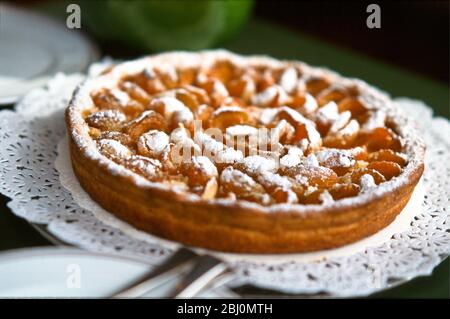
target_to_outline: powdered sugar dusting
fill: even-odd
[[[306,114],[310,114],[317,110],[318,106],[316,99],[311,95],[308,92],[305,96],[305,102],[303,106],[302,107],[304,111]]]
[[[319,162],[324,165],[328,167],[350,167],[354,165],[355,161],[345,150],[333,149],[327,149],[319,152],[315,154]]]
[[[169,136],[164,132],[156,130],[151,130],[140,137],[138,141],[138,147],[141,148],[146,149],[151,152],[152,156],[158,156],[162,153],[169,143]]]
[[[218,152],[216,155],[216,161],[219,163],[232,164],[242,159],[243,155],[241,151],[239,150],[235,150],[231,148],[227,148]]]
[[[223,170],[220,176],[221,183],[235,184],[239,187],[245,188],[249,191],[251,191],[253,187],[257,184],[250,176],[238,170],[231,167],[227,167],[227,168]]]
[[[231,126],[226,129],[226,133],[232,136],[245,136],[254,135],[258,134],[258,129],[254,127],[247,125],[233,125],[235,126]]]
[[[109,73],[88,80],[78,88],[73,98],[68,112],[68,116],[72,124],[76,124],[77,129],[71,132],[72,138],[85,152],[86,156],[96,160],[102,165],[106,165],[116,174],[123,174],[130,175],[125,168],[99,155],[95,145],[90,137],[88,128],[83,125],[83,119],[78,112],[88,109],[93,105],[88,93],[101,88],[114,89],[118,79],[127,74],[134,74],[146,69],[159,68],[163,65],[177,65],[181,67],[192,67],[210,64],[217,59],[227,59],[238,66],[255,65],[265,65],[271,68],[280,68],[285,67],[285,63],[266,57],[241,57],[228,52],[219,50],[196,53],[179,52],[163,54],[148,58],[124,63],[113,68]],[[418,137],[414,125],[394,104],[387,96],[359,80],[351,79],[345,79],[330,71],[311,67],[299,62],[289,62],[296,66],[303,78],[314,77],[324,77],[331,82],[338,82],[345,86],[358,87],[360,101],[372,111],[381,111],[386,117],[395,122],[408,163],[400,176],[376,186],[356,197],[343,199],[333,203],[325,203],[317,205],[274,204],[269,207],[264,207],[264,211],[310,211],[327,205],[340,206],[352,205],[369,200],[392,190],[407,182],[408,178],[415,168],[423,162],[424,144]],[[345,127],[339,128],[348,116],[345,112],[339,114],[337,107],[331,102],[319,109],[315,115],[319,119],[336,126],[332,129],[341,135],[352,134],[360,129],[357,121],[350,120]],[[204,147],[211,150],[216,154],[225,153],[232,159],[232,163],[242,163],[245,159],[242,153],[226,147],[221,143],[210,138],[203,138],[207,146],[202,143],[198,143]],[[307,125],[310,142],[304,139],[297,144],[299,150],[306,151],[309,144],[313,141],[320,142],[320,135],[313,125]],[[278,111],[269,107],[261,113],[259,120],[262,124],[272,122]],[[158,183],[145,183],[137,174],[130,174],[138,185],[149,187],[158,187]],[[310,154],[307,158],[300,157],[302,162],[308,160],[313,165],[321,164],[319,158],[323,155]],[[309,114],[306,106],[309,98],[312,110],[315,106],[315,98],[306,96],[306,101],[302,109],[302,114]],[[259,204],[237,201],[239,205],[262,209]],[[292,161],[294,157],[288,152],[287,157],[280,164],[294,165]],[[257,175],[268,171],[276,175],[276,169],[256,169]],[[288,90],[281,83],[276,89],[286,94]],[[186,197],[187,201],[201,200],[198,196]],[[227,199],[220,199],[220,203],[226,204]],[[298,81],[297,87],[302,83],[303,79]],[[370,119],[365,123],[369,128]],[[259,167],[253,163],[249,167]],[[232,199],[229,204],[237,204]],[[119,151],[120,156],[126,155]],[[200,141],[193,139],[196,144]],[[379,123],[379,119],[373,121]]]
[[[272,159],[267,158],[257,155],[254,155],[243,158],[239,163],[242,164],[246,171],[250,172],[252,174],[260,174],[268,172],[272,172],[273,173],[277,171],[278,167],[277,162]]]
[[[326,190],[319,195],[319,198],[324,205],[328,205],[333,204],[334,200],[330,193]]]
[[[370,116],[363,126],[363,129],[370,131],[378,127],[385,127],[386,113],[380,110],[376,110],[378,111],[371,111]]]
[[[344,128],[338,131],[338,133],[342,136],[349,136],[353,135],[357,133],[360,127],[359,122],[354,119],[352,119]]]
[[[351,112],[350,111],[346,111],[341,113],[340,113],[336,119],[333,123],[329,131],[330,133],[334,133],[338,131],[346,126],[350,120],[351,116]]]
[[[196,132],[195,136],[195,140],[196,140],[198,144],[202,146],[207,156],[212,157],[216,160],[217,163],[224,163],[231,164],[242,159],[244,154],[239,150],[235,150],[232,148],[228,147],[222,143],[217,141],[207,134],[202,132]]]
[[[280,165],[286,167],[293,167],[301,163],[301,157],[303,156],[303,152],[300,148],[296,147],[290,147],[287,154],[283,156],[280,160]]]
[[[124,159],[128,157],[132,154],[130,150],[119,142],[115,140],[109,139],[103,139],[98,141],[98,143],[100,151],[101,152],[107,156],[118,157],[116,158]]]
[[[237,106],[223,106],[221,107],[220,107],[213,112],[213,116],[216,116],[220,114],[226,112],[224,113],[231,112],[239,112],[237,113],[243,112],[243,109],[241,107]]]
[[[216,167],[207,156],[193,156],[191,160],[195,167],[196,167],[205,173],[209,176],[213,177],[217,177],[218,176],[218,172]]]
[[[124,92],[118,89],[113,88],[110,92],[116,99],[120,104],[120,105],[125,106],[130,100],[130,98],[127,93]]]
[[[288,97],[285,91],[281,86],[277,85],[272,85],[261,92],[255,95],[252,99],[252,103],[256,105],[263,106],[269,106],[276,98],[278,101],[278,103],[282,104],[286,102],[288,99]]]
[[[302,161],[306,166],[315,167],[319,167],[320,165],[318,160],[315,154],[310,154]]]
[[[162,97],[158,99],[158,100],[162,102],[165,106],[164,111],[165,118],[168,119],[174,114],[176,114],[176,116],[179,122],[185,122],[192,121],[194,117],[190,109],[187,107],[180,101],[175,98],[171,97]]]
[[[95,123],[95,122],[99,122],[106,119],[107,120],[113,120],[119,122],[125,122],[126,120],[126,116],[121,112],[117,110],[113,110],[112,109],[108,110],[100,111],[89,116],[89,120]]]
[[[293,67],[289,67],[283,72],[280,78],[280,86],[288,93],[290,93],[296,88],[298,79],[297,71]]]
[[[365,193],[366,192],[376,187],[376,184],[372,175],[368,174],[364,174],[360,179],[361,192]]]
[[[337,105],[333,100],[320,108],[316,114],[316,116],[318,120],[324,123],[333,123],[339,118],[338,107]]]

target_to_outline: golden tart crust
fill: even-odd
[[[407,203],[423,172],[425,146],[418,136],[414,125],[387,96],[359,80],[344,78],[330,71],[311,67],[298,61],[281,61],[261,56],[243,57],[224,50],[193,53],[179,52],[161,54],[117,65],[86,81],[77,88],[66,112],[66,118],[73,169],[80,183],[93,199],[110,212],[141,230],[188,245],[229,252],[254,253],[288,253],[313,251],[343,246],[375,233],[392,222]],[[243,148],[226,143],[240,135],[249,137],[265,128],[272,129],[264,137],[277,137],[277,142],[264,149],[257,148],[246,139]],[[181,144],[193,153],[176,162],[174,149]],[[207,131],[213,127],[224,135],[214,139]]]

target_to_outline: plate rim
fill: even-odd
[[[110,259],[118,261],[124,260],[126,261],[140,264],[144,266],[154,266],[143,259],[138,257],[125,255],[119,255],[111,253],[103,252],[95,252],[83,249],[73,246],[37,246],[35,247],[30,247],[16,248],[7,250],[0,252],[0,264],[5,261],[12,259],[33,257],[56,256],[73,256],[96,257],[101,257]]]
[[[6,14],[2,11],[12,10],[32,16],[44,22],[48,26],[52,28],[57,28],[64,24],[55,18],[45,14],[33,11],[29,9],[9,3],[0,2],[0,10],[1,14]],[[88,56],[88,60],[86,64],[81,66],[78,71],[73,72],[84,72],[88,70],[89,66],[101,57],[100,50],[93,40],[86,34],[86,32],[77,30],[75,35],[73,35],[86,45]],[[0,106],[13,104],[19,101],[26,92],[21,95],[6,95],[0,98]],[[50,76],[54,76],[58,71],[50,73],[45,73],[37,77],[29,79],[20,79],[23,82],[35,81]],[[33,87],[34,88],[42,86],[41,84]]]

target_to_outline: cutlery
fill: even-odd
[[[210,255],[199,255],[193,251],[187,248],[181,248],[159,266],[112,294],[112,298],[134,298],[142,296],[152,290],[168,282],[181,273],[184,274],[181,280],[169,295],[168,297],[179,298],[192,298],[221,275],[227,271],[227,266],[219,259]]]
[[[133,298],[141,296],[147,292],[169,281],[175,277],[181,272],[185,272],[190,264],[197,256],[193,251],[185,248],[181,248],[159,266],[127,285],[128,286],[123,287],[113,294],[112,293],[112,298]]]

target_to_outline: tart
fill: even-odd
[[[333,248],[354,242],[377,232],[391,223],[407,203],[423,172],[425,148],[413,124],[389,97],[360,80],[344,78],[328,70],[312,67],[298,61],[282,61],[260,56],[245,57],[221,50],[192,53],[184,52],[164,53],[112,66],[99,75],[88,79],[76,89],[66,112],[66,119],[73,170],[84,190],[99,204],[117,217],[146,232],[188,245],[229,252],[250,253],[282,253],[305,252]]]

